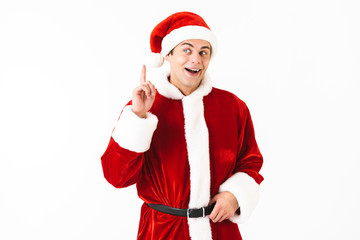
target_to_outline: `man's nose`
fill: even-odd
[[[191,63],[195,63],[196,64],[200,63],[201,59],[199,53],[195,52],[193,52],[193,54],[191,56]]]

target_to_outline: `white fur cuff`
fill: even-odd
[[[243,223],[248,219],[255,208],[258,202],[259,198],[259,186],[254,179],[247,174],[243,172],[238,172],[225,181],[220,187],[219,192],[229,191],[234,194],[239,204],[241,213],[230,218],[231,221],[237,223]]]
[[[146,118],[140,118],[131,110],[133,106],[129,105],[124,108],[122,113],[120,117],[112,134],[113,139],[122,147],[131,151],[138,152],[143,152],[147,151],[150,147],[151,142],[153,134],[157,126],[158,118],[154,115],[148,112]]]

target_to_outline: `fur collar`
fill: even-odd
[[[168,77],[170,73],[171,72],[167,71],[163,73],[162,73],[158,79],[154,83],[158,92],[162,95],[168,98],[176,100],[181,100],[185,98],[202,98],[202,97],[207,95],[211,92],[212,88],[212,85],[210,77],[206,74],[200,85],[194,92],[187,96],[184,96],[179,89],[172,84],[168,81]]]

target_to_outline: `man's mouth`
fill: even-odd
[[[196,69],[186,68],[184,69],[191,73],[197,73],[201,71],[201,69]]]

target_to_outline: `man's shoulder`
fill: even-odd
[[[209,96],[218,100],[219,101],[227,101],[225,102],[231,101],[235,104],[246,107],[246,106],[245,102],[238,97],[238,96],[233,93],[229,91],[213,87],[211,92],[209,95]]]

